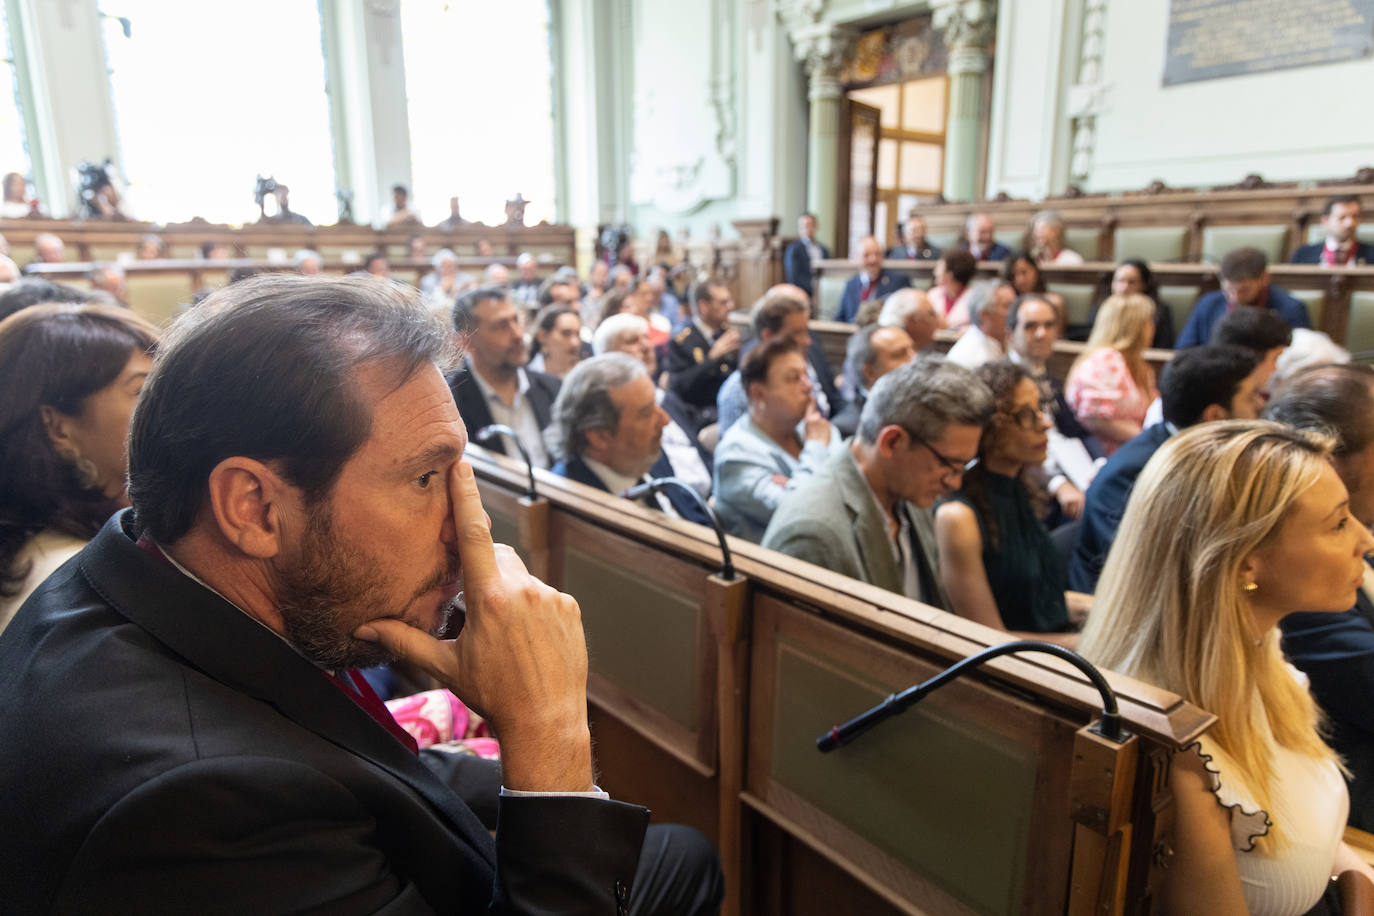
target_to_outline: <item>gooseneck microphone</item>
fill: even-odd
[[[513,429],[506,425],[500,424],[491,424],[478,429],[474,434],[474,438],[481,443],[485,444],[499,435],[505,435],[512,440],[526,463],[528,473],[527,498],[532,501],[537,499],[534,470],[530,454]]]
[[[720,575],[722,579],[733,580],[736,576],[731,554],[722,526],[716,513],[706,500],[693,488],[679,479],[671,476],[652,479],[626,490],[622,495],[626,499],[637,500],[650,493],[658,493],[666,487],[674,487],[689,495],[697,504],[708,518],[717,538],[722,557]]]
[[[851,742],[868,730],[888,718],[904,711],[934,691],[993,658],[1020,652],[1042,652],[1054,655],[1071,663],[1086,675],[1100,693],[1103,705],[1102,716],[1092,727],[1095,732],[1120,745],[1130,736],[1122,728],[1116,695],[1099,670],[1077,653],[1058,645],[1038,640],[1018,640],[991,647],[960,661],[928,680],[888,697],[877,705],[845,723],[833,727],[816,740],[818,750],[824,753]]]

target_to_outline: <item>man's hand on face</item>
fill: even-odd
[[[466,623],[457,639],[442,641],[393,618],[370,621],[353,635],[381,643],[398,656],[418,664],[489,721],[502,745],[503,784],[508,788],[529,791],[586,791],[594,788],[586,710],[587,653],[577,601],[532,577],[511,547],[493,544],[471,466],[460,460],[450,469],[447,481],[463,576]]]

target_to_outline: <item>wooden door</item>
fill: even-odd
[[[857,260],[859,241],[875,231],[875,208],[877,200],[877,171],[881,113],[878,108],[847,98],[841,115],[836,212],[838,217],[835,257]]]

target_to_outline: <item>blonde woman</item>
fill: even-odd
[[[1149,405],[1156,396],[1154,373],[1144,360],[1143,353],[1154,337],[1154,303],[1145,295],[1110,296],[1102,304],[1083,352],[1071,367],[1065,387],[1066,400],[1078,419],[1100,440],[1109,455],[1142,430]]]
[[[1295,610],[1341,611],[1352,605],[1374,537],[1350,515],[1347,492],[1328,460],[1332,442],[1264,421],[1220,421],[1196,426],[1172,437],[1148,463],[1135,486],[1097,590],[1095,604],[1103,612],[1090,616],[1079,650],[1097,664],[1178,694],[1219,717],[1198,743],[1174,756],[1169,781],[1176,805],[1175,857],[1165,875],[1160,910],[1172,914],[1302,914],[1319,901],[1333,874],[1352,869],[1371,874],[1342,842],[1349,802],[1339,762],[1319,734],[1320,716],[1304,684],[1280,654],[1277,621]]]

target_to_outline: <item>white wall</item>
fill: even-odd
[[[1138,188],[1157,178],[1177,187],[1235,182],[1254,171],[1271,180],[1321,179],[1352,175],[1358,167],[1374,164],[1374,118],[1370,114],[1370,93],[1374,88],[1374,59],[1196,82],[1169,87],[1161,86],[1168,24],[1168,4],[1160,0],[1110,0],[1104,58],[1105,110],[1098,116],[1094,163],[1089,186],[1093,191]]]

